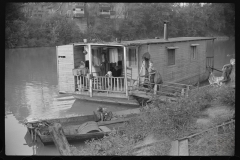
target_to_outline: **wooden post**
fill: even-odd
[[[154,94],[156,95],[157,94],[157,90],[158,86],[156,83],[154,86]]]
[[[186,96],[188,97],[189,93],[189,86],[188,84],[186,92]]]
[[[138,55],[139,50],[139,46],[136,47],[136,51],[137,65],[137,70],[138,74],[139,74],[140,74],[139,71],[139,53]],[[137,81],[138,81],[138,86],[139,88],[139,84],[140,82],[139,77],[140,75],[138,75]]]
[[[51,135],[56,147],[57,147],[58,150],[61,155],[71,155],[69,156],[73,155],[73,154],[70,147],[68,142],[64,134],[63,130],[61,126],[62,125],[58,123],[54,123],[53,126],[49,126],[49,131]]]
[[[127,58],[126,54],[127,50],[125,46],[124,47],[124,66],[125,78],[125,82],[126,86],[125,84],[126,88],[126,96],[128,96],[128,90],[127,77]]]
[[[56,46],[56,52],[57,66],[57,74],[58,88],[58,93],[60,91],[59,80],[59,65],[58,52],[58,46]]]
[[[91,46],[92,45],[88,44],[88,48],[89,60],[89,74],[93,75],[92,74],[92,57]],[[90,97],[94,96],[93,95],[92,90],[92,78],[89,78],[89,89]]]
[[[181,92],[181,96],[184,96],[184,88],[182,88]]]
[[[213,40],[213,46],[212,44],[213,48],[213,56],[212,61],[213,59],[212,64],[212,71],[213,73],[214,63],[214,38]]]

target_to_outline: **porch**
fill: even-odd
[[[158,84],[142,82],[140,80],[134,84],[137,80],[127,78],[127,80],[123,77],[111,77],[96,76],[91,78],[92,82],[92,85],[90,85],[90,78],[82,75],[76,76],[77,80],[77,89],[75,93],[79,95],[78,98],[81,99],[87,99],[91,100],[108,102],[119,103],[125,103],[127,104],[126,100],[134,100],[134,96],[142,98],[149,99],[156,95],[160,96],[173,97],[188,96],[190,90],[194,88],[193,86],[184,84],[165,82],[162,84]],[[90,90],[92,90],[92,98],[90,95]]]

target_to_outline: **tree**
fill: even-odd
[[[11,48],[17,45],[22,37],[24,37],[25,38],[27,33],[23,33],[27,31],[24,29],[23,29],[25,26],[25,20],[23,12],[20,10],[23,8],[23,4],[21,3],[7,3],[5,9],[5,47],[10,48]]]

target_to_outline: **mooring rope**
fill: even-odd
[[[213,129],[221,127],[228,124],[235,123],[235,119],[231,119],[229,122],[225,122],[221,124],[208,129],[197,133],[195,133],[191,135],[183,137],[184,138],[176,139],[179,141],[186,139],[189,139],[203,133]]]

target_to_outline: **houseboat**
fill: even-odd
[[[168,38],[167,33],[167,22],[164,25],[164,38],[160,39],[156,38],[152,39],[116,42],[90,43],[85,42],[69,44],[56,47],[57,57],[58,79],[59,93],[71,93],[75,98],[96,101],[113,103],[138,105],[139,104],[135,97],[150,98],[153,94],[162,95],[171,95],[187,94],[191,87],[199,82],[206,80],[209,76],[209,68],[213,68],[213,56],[207,57],[214,54],[213,45],[215,37],[188,37]],[[153,88],[139,87],[147,81],[145,81],[148,74],[148,67],[150,60],[154,67],[161,75],[163,83],[159,84],[154,84]],[[113,75],[108,75],[110,70]]]

